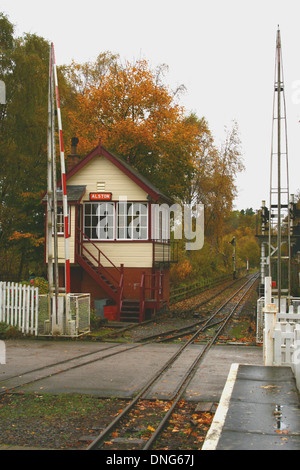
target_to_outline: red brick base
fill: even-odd
[[[71,266],[70,270],[71,288],[71,292],[76,293],[91,293],[92,308],[94,304],[94,299],[109,299],[109,297],[105,290],[80,266]],[[140,284],[143,271],[146,275],[146,287],[147,287],[146,294],[150,294],[150,276],[147,276],[153,272],[151,268],[124,268],[124,299],[140,299]],[[163,299],[166,304],[169,304],[169,269],[166,267],[163,271]],[[64,267],[59,267],[60,286],[64,286]]]

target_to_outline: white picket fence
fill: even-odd
[[[288,318],[291,320],[296,318],[294,314],[300,313],[300,297],[293,297],[290,299],[291,305],[287,306],[287,299],[282,297],[281,301],[280,312],[284,312],[276,315],[279,321],[284,321],[283,314],[286,320]],[[261,297],[257,302],[257,314],[256,337],[256,343],[263,343],[264,318],[264,312],[263,312],[266,301],[264,297]],[[278,309],[278,299],[271,296],[271,303],[275,304]]]
[[[24,285],[12,282],[4,282],[0,281],[0,321],[17,328],[24,334],[38,335],[38,307],[39,301],[38,288],[28,285]]]
[[[274,348],[274,355],[273,364],[276,365],[290,366],[294,373],[298,389],[300,390],[300,308],[298,307],[298,313],[277,313],[276,318],[276,324],[272,335],[274,342],[273,346]]]
[[[257,307],[257,342],[263,342],[264,360],[265,366],[289,366],[293,371],[295,377],[298,390],[300,391],[300,298],[292,297],[288,299],[283,297],[281,299],[280,306],[277,298],[272,295],[272,277],[265,277],[265,297],[258,300]]]

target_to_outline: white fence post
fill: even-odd
[[[272,294],[272,279],[269,275],[269,277],[265,277],[265,293],[264,297],[265,301],[264,306],[268,305],[266,304],[271,304]]]
[[[30,298],[30,330],[31,334],[33,334],[35,329],[34,324],[35,315],[34,302],[34,288],[32,288],[29,290]]]
[[[38,318],[39,300],[39,292],[38,287],[36,287],[34,293],[35,291],[35,336],[39,335],[38,334]]]
[[[282,349],[281,351],[282,335],[281,324],[278,322],[276,322],[276,325],[273,336],[274,340],[274,352],[273,365],[281,365],[282,359]]]
[[[273,336],[276,324],[277,305],[273,304],[267,304],[265,308],[263,309],[265,316],[264,340],[264,364],[267,366],[272,366],[274,361],[274,343]]]
[[[11,311],[10,292],[11,288],[11,284],[9,281],[7,284],[6,294],[6,298],[7,304],[6,303],[7,313],[7,319],[9,324],[12,325]]]
[[[22,325],[22,286],[23,285],[19,284],[18,289],[18,323],[20,329]]]
[[[294,335],[294,341],[293,350],[294,348],[293,355],[293,369],[295,377],[298,390],[300,390],[300,324],[296,324],[295,326]]]
[[[6,287],[6,283],[4,283],[3,286],[3,305],[2,303],[3,307],[3,317],[2,321],[4,322],[8,321],[6,319],[6,293],[7,289]]]
[[[272,277],[265,277],[265,305],[263,309],[264,316],[265,320],[264,332],[263,333],[264,338],[263,342],[264,356],[264,364],[267,366],[272,366],[274,361],[274,343],[273,336],[276,324],[276,317],[277,309],[276,305],[271,303],[272,295]]]
[[[25,333],[26,325],[25,313],[26,309],[26,287],[24,284],[22,287],[22,320],[21,329],[22,333]]]

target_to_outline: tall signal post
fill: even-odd
[[[57,72],[53,42],[50,47],[49,58],[49,76],[48,99],[48,127],[47,142],[48,146],[47,165],[47,258],[48,272],[49,294],[49,309],[52,327],[52,331],[57,330],[58,323],[62,323],[59,318],[59,308],[58,304],[59,298],[58,252],[57,245],[57,193],[56,170],[55,131],[55,119],[54,94],[56,98],[56,112],[58,123],[61,175],[61,181],[63,197],[63,204],[65,260],[65,312],[67,318],[69,310],[70,276],[69,245],[69,226],[66,179],[63,142],[61,114],[58,87]]]
[[[288,157],[286,110],[284,87],[282,54],[280,31],[278,27],[276,43],[275,76],[273,110],[271,163],[270,182],[270,199],[269,222],[269,275],[276,279],[276,288],[275,292],[278,296],[278,306],[280,306],[281,298],[283,292],[290,299],[291,283],[291,258],[289,196]],[[283,277],[283,266],[285,275]]]

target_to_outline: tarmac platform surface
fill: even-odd
[[[300,450],[300,406],[299,397],[294,376],[290,367],[264,367],[262,347],[231,344],[213,346],[200,364],[183,397],[189,401],[218,403],[214,419],[203,446],[203,450]],[[6,364],[0,364],[0,391],[23,384],[17,391],[45,393],[69,393],[90,394],[101,397],[132,398],[144,385],[171,357],[180,348],[180,344],[145,344],[103,343],[84,341],[48,341],[47,340],[6,340]],[[195,344],[189,346],[186,351],[149,391],[146,398],[171,399],[179,380],[204,345]]]
[[[271,367],[240,364],[232,364],[222,396],[212,424],[205,441],[202,450],[300,450],[300,401],[295,379],[291,368],[282,366],[276,367]]]
[[[180,344],[147,344],[99,343],[84,341],[67,341],[19,340],[6,342],[6,364],[0,366],[0,390],[27,383],[18,389],[27,392],[52,393],[69,393],[90,394],[102,397],[132,398],[145,384],[180,348]],[[262,364],[263,354],[261,347],[228,345],[213,346],[198,367],[197,371],[186,390],[184,398],[188,400],[217,403],[221,396],[232,362]],[[180,379],[204,346],[200,344],[191,345],[176,361],[170,370],[163,374],[159,380],[152,387],[145,398],[154,399],[171,399]],[[122,350],[122,354],[115,354]],[[48,366],[47,370],[42,368]]]

